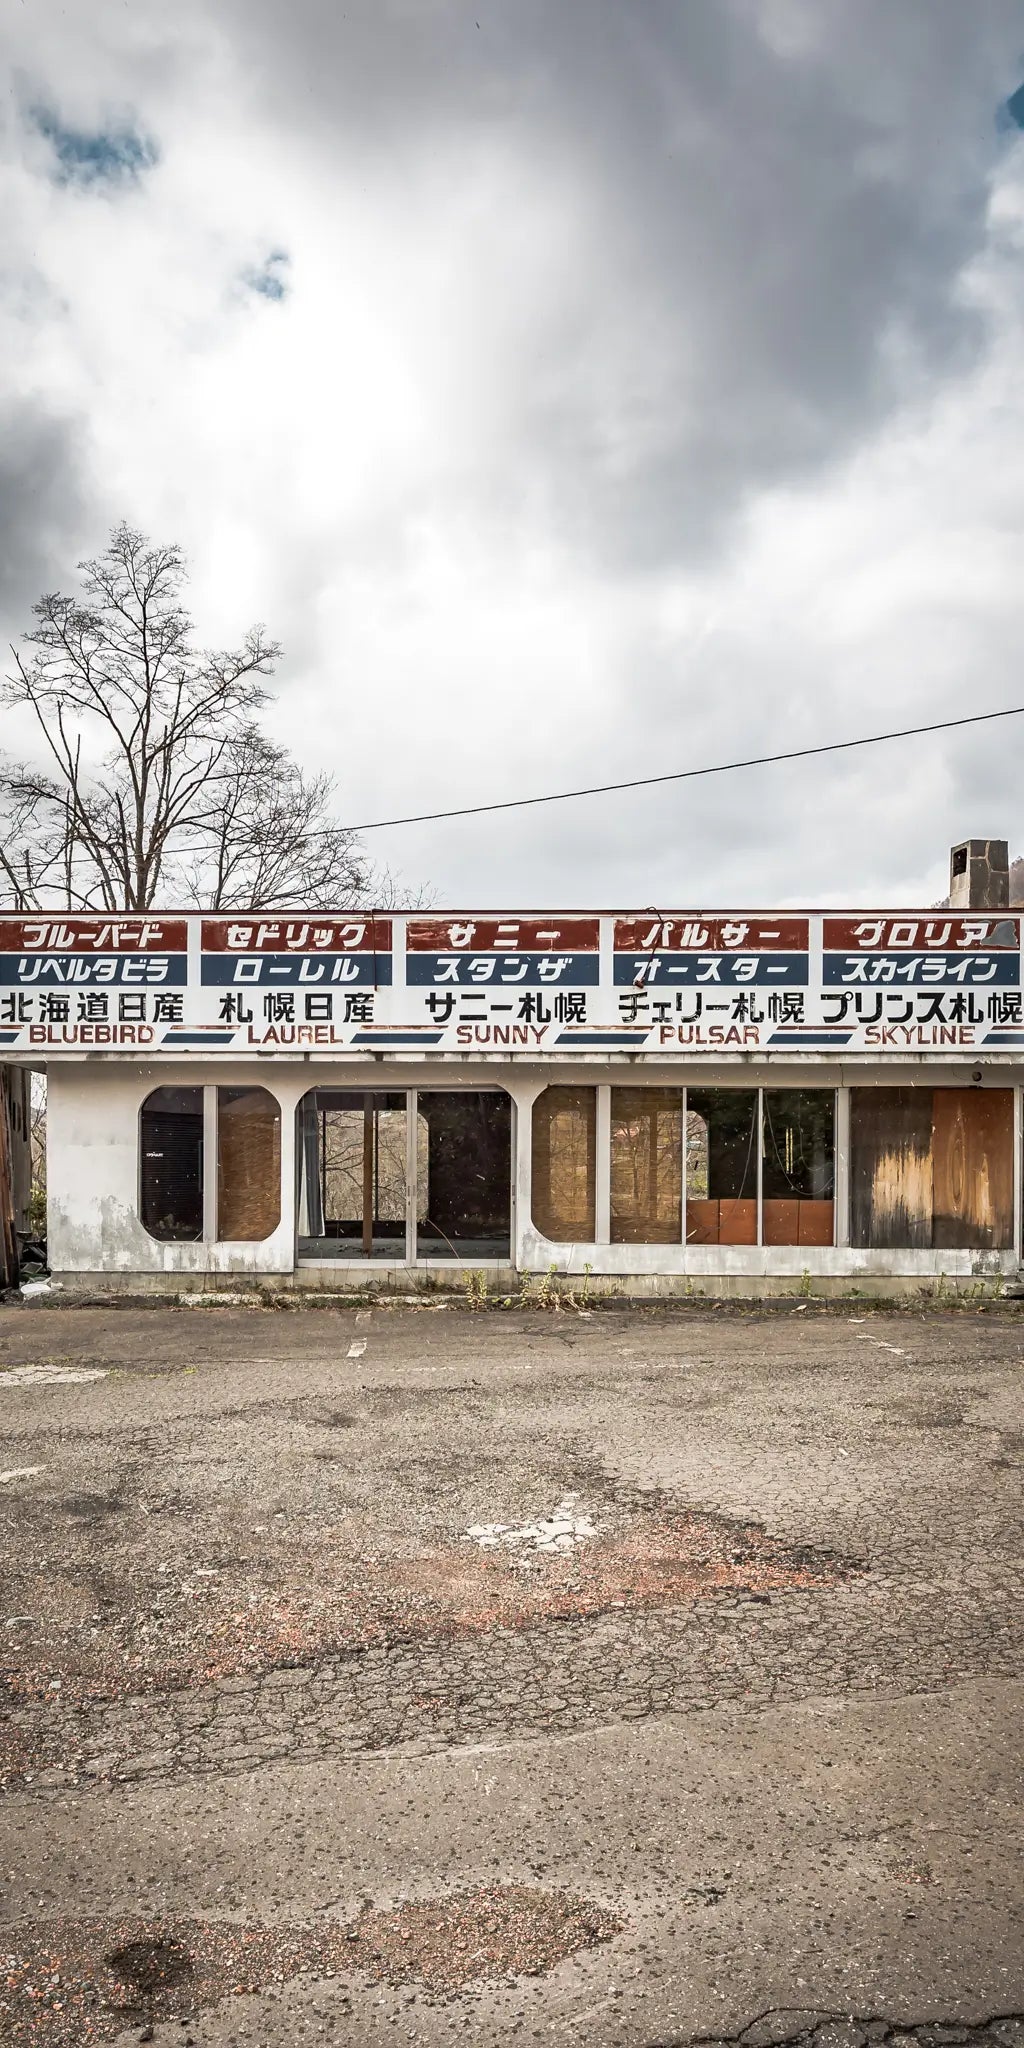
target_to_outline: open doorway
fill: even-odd
[[[317,1089],[306,1095],[299,1107],[299,1254],[303,1258],[353,1259],[361,1257],[403,1261],[406,1256],[407,1111],[405,1094]]]
[[[370,1092],[317,1088],[305,1095],[298,1111],[298,1256],[304,1260],[508,1260],[511,1247],[511,1099],[500,1090]]]

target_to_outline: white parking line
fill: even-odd
[[[0,1389],[37,1385],[55,1385],[82,1384],[100,1380],[107,1376],[106,1370],[49,1366],[42,1364],[0,1369]]]

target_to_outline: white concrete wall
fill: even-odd
[[[195,1066],[126,1067],[116,1063],[54,1064],[49,1067],[47,1119],[48,1255],[53,1274],[232,1274],[251,1278],[261,1273],[290,1272],[294,1264],[294,1114],[283,1110],[281,1128],[282,1196],[281,1222],[271,1238],[259,1243],[164,1243],[149,1236],[139,1217],[139,1112],[146,1097],[155,1087],[196,1085],[212,1078],[226,1085],[267,1085],[267,1070],[232,1066],[212,1074]]]
[[[295,1110],[303,1094],[314,1085],[354,1089],[400,1090],[422,1086],[503,1087],[514,1100],[513,1261],[520,1271],[615,1279],[695,1281],[718,1276],[735,1282],[772,1277],[799,1283],[805,1274],[836,1281],[869,1277],[964,1280],[1017,1272],[1017,1252],[854,1250],[847,1243],[845,1120],[841,1112],[837,1133],[837,1244],[832,1248],[582,1244],[554,1244],[535,1231],[531,1215],[531,1109],[547,1084],[597,1084],[833,1086],[939,1082],[935,1065],[877,1067],[802,1062],[770,1067],[765,1061],[689,1068],[617,1059],[545,1068],[486,1057],[452,1063],[386,1060],[333,1063],[267,1056],[248,1062],[191,1061],[138,1064],[102,1059],[50,1063],[48,1107],[49,1259],[54,1274],[255,1277],[291,1274],[295,1266]],[[156,1241],[143,1229],[138,1212],[139,1110],[152,1088],[210,1083],[265,1086],[281,1104],[282,1219],[273,1236],[261,1243],[168,1244]],[[379,1261],[317,1261],[311,1284],[383,1283],[409,1270]],[[987,1074],[991,1085],[1018,1084],[1020,1073],[1001,1062]],[[1016,1242],[1020,1244],[1020,1087],[1017,1102]],[[973,1070],[944,1064],[940,1078],[949,1084],[968,1085]],[[417,1265],[433,1273],[462,1263],[433,1260]],[[599,1204],[599,1235],[608,1240],[607,1203]],[[599,1183],[608,1162],[598,1157]]]

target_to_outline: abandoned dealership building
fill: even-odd
[[[953,851],[949,908],[904,911],[455,913],[5,914],[0,918],[0,1059],[47,1072],[48,1261],[67,1286],[194,1288],[453,1285],[466,1275],[556,1274],[622,1294],[886,1291],[995,1283],[1017,1275],[1021,1249],[1021,1122],[1024,1075],[1020,916],[1010,909],[1006,844],[974,840]]]

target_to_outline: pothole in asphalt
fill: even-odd
[[[181,1985],[193,1977],[193,1963],[188,1951],[181,1942],[172,1937],[159,1936],[130,1940],[107,1954],[104,1960],[115,1976],[128,1986],[149,1998]]]
[[[364,1911],[355,1922],[271,1928],[189,1920],[169,1924],[68,1919],[5,1931],[0,1977],[0,2036],[6,2048],[71,2048],[112,2040],[127,2026],[191,2017],[233,1996],[252,1994],[295,1978],[360,1980],[397,1987],[417,1986],[425,1996],[443,1998],[479,1981],[542,1976],[572,1954],[610,1940],[625,1923],[594,1901],[566,1892],[494,1884],[435,1899]]]
[[[477,1524],[457,1540],[424,1545],[414,1553],[334,1547],[329,1554],[285,1539],[285,1522],[274,1523],[275,1548],[209,1575],[180,1562],[181,1582],[172,1603],[162,1597],[171,1580],[125,1585],[110,1597],[116,1611],[99,1617],[89,1594],[90,1632],[83,1636],[82,1613],[50,1619],[44,1658],[37,1643],[12,1639],[6,1682],[13,1699],[50,1699],[58,1679],[64,1707],[88,1699],[214,1683],[227,1677],[319,1662],[352,1651],[412,1639],[427,1640],[683,1606],[723,1597],[769,1607],[776,1598],[837,1588],[864,1571],[858,1562],[784,1542],[755,1524],[674,1510],[659,1498],[643,1509],[587,1512],[578,1500],[564,1500],[558,1513],[530,1523]]]

